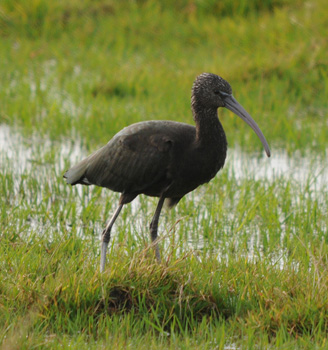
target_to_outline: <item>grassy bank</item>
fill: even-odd
[[[240,3],[230,2],[177,1],[161,6],[152,1],[126,2],[97,1],[71,2],[30,1],[2,1],[0,5],[0,106],[0,344],[3,349],[102,349],[110,346],[118,348],[201,349],[242,349],[267,348],[326,349],[328,329],[327,211],[328,207],[327,182],[327,53],[325,1],[273,1]],[[173,211],[162,212],[160,230],[163,265],[156,264],[148,235],[148,225],[155,209],[156,199],[142,197],[124,209],[114,229],[107,270],[102,276],[99,272],[99,234],[118,200],[117,194],[97,188],[70,188],[62,179],[63,172],[76,161],[101,145],[127,124],[148,119],[169,119],[192,123],[190,108],[190,89],[195,76],[204,71],[219,73],[231,83],[235,96],[257,121],[272,147],[273,158],[262,161],[262,147],[252,131],[228,111],[219,111],[230,147],[226,166],[211,183],[186,196]],[[286,168],[274,167],[287,157]]]

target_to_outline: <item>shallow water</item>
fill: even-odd
[[[239,150],[234,149],[228,151],[227,164],[230,172],[234,174],[238,178],[253,178],[256,180],[264,180],[273,181],[279,178],[291,179],[296,182],[302,185],[309,185],[314,190],[321,190],[328,187],[328,162],[323,162],[322,157],[314,154],[310,154],[303,156],[297,153],[291,158],[286,151],[281,149],[276,150],[272,150],[272,156],[268,159],[264,154],[260,157],[256,157],[246,154]],[[328,154],[328,150],[327,148],[326,154]]]
[[[45,155],[54,150],[59,151],[59,162],[52,165],[62,170],[65,160],[69,160],[73,162],[77,161],[82,156],[84,156],[79,143],[77,142],[72,143],[67,141],[65,142],[53,142],[43,139],[36,134],[32,134],[28,139],[24,137],[17,131],[13,131],[11,127],[5,124],[0,124],[0,168],[4,166],[6,163],[11,165],[14,173],[19,174],[24,171],[31,169],[33,163],[39,163],[41,164],[45,162]]]
[[[61,176],[68,167],[85,157],[87,153],[80,140],[70,141],[45,141],[35,133],[28,139],[7,125],[3,124],[0,127],[0,171],[4,172],[9,171],[14,174],[16,183],[14,187],[18,197],[22,176],[35,177],[40,184],[39,191],[36,191],[37,201],[42,202],[42,184],[54,181],[61,182]],[[324,162],[322,157],[311,154],[304,156],[297,154],[290,158],[286,151],[273,149],[271,158],[267,158],[264,154],[250,155],[238,149],[229,149],[225,167],[225,171],[237,181],[245,179],[263,180],[269,183],[277,180],[282,181],[292,181],[303,188],[311,189],[311,196],[319,198],[323,193],[327,193],[328,185],[328,163]],[[148,241],[148,224],[154,211],[156,200],[138,198],[127,207],[129,222],[122,223],[123,219],[115,225],[113,231],[113,238],[117,234],[116,230],[121,230],[128,225],[138,241]],[[165,237],[164,246],[167,250],[170,241],[169,237],[174,234],[175,226],[183,225],[188,231],[188,225],[193,225],[183,218],[181,223],[176,224],[170,220],[164,220],[167,214],[163,213],[163,217],[160,223],[159,231],[161,237]],[[253,233],[248,236],[248,258],[252,258],[262,252],[260,232]],[[186,243],[192,251],[202,250],[207,241],[198,235],[196,239],[191,236],[183,245],[182,251],[187,249]],[[75,186],[78,197],[76,201],[78,207],[78,215],[91,199],[92,191],[87,192],[87,196],[82,196],[83,186]],[[30,218],[31,230],[42,232],[45,228],[44,222],[38,217]],[[100,217],[94,226],[94,231],[101,234],[104,224]],[[224,260],[225,256],[220,253],[222,244],[231,244],[232,237],[230,241],[218,242],[218,259]],[[213,220],[209,211],[205,208],[202,214],[204,219]],[[202,201],[202,197],[196,193],[191,197],[195,204]],[[284,251],[280,250],[274,260],[283,260]],[[64,189],[66,185],[63,179],[60,185]],[[81,225],[80,235],[83,236],[84,229]],[[107,196],[104,190],[103,200],[107,200]],[[115,211],[116,202],[110,210]],[[285,237],[282,231],[281,240]]]
[[[265,180],[272,181],[282,177],[293,180],[301,184],[309,184],[316,190],[326,189],[328,185],[328,162],[323,162],[322,157],[311,154],[304,156],[296,154],[291,158],[286,151],[281,149],[277,150],[273,149],[271,158],[267,158],[265,154],[253,156],[238,149],[229,149],[225,166],[230,174],[238,179],[249,178],[256,180]],[[66,141],[55,142],[45,141],[36,135],[31,135],[29,141],[6,124],[0,126],[0,168],[4,165],[6,161],[10,163],[14,172],[18,174],[25,170],[28,170],[33,162],[43,162],[44,154],[55,148],[59,151],[59,163],[53,165],[64,172],[64,165],[68,159],[72,165],[87,155],[87,152],[81,148],[82,142],[79,140],[74,142]]]

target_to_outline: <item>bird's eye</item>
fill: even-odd
[[[226,98],[224,97],[230,96],[230,94],[226,92],[218,90],[214,90],[214,94],[215,94],[221,97],[222,98]]]

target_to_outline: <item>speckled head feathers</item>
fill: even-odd
[[[195,80],[193,84],[192,91],[192,104],[195,105],[195,104],[202,105],[206,107],[212,107],[216,108],[224,106],[222,95],[232,94],[232,89],[229,83],[221,77],[217,75],[210,73],[201,73]]]
[[[193,90],[196,89],[200,87],[208,89],[211,89],[215,88],[227,93],[230,94],[232,93],[232,89],[229,83],[221,77],[215,74],[211,73],[201,73],[195,80],[193,86]]]

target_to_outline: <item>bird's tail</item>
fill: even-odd
[[[88,163],[85,158],[84,160],[80,162],[67,171],[65,173],[63,176],[66,180],[67,184],[71,184],[72,186],[76,184],[80,184],[91,185],[85,177],[86,170],[87,168]]]

